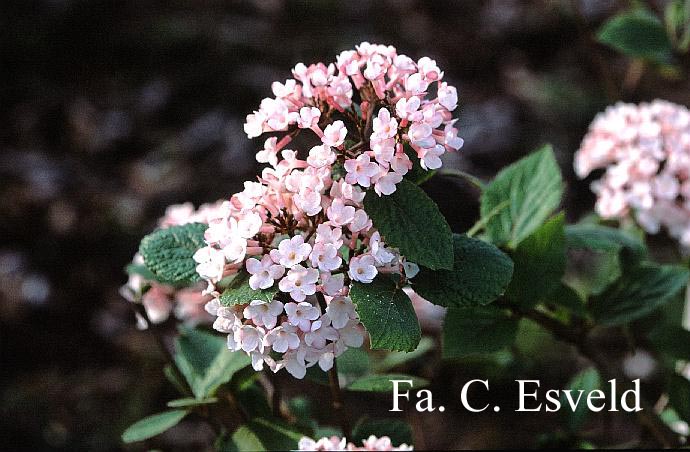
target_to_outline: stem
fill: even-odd
[[[476,177],[472,175],[461,170],[449,168],[450,169],[442,169],[438,171],[438,176],[443,176],[456,177],[464,180],[468,182],[474,186],[481,191],[485,190],[486,184]]]
[[[588,335],[590,329],[582,328],[573,328],[536,309],[522,310],[517,307],[502,303],[502,307],[508,307],[515,314],[532,320],[553,334],[557,339],[575,346],[580,354],[592,362],[606,380],[615,379],[625,379],[621,370],[613,366],[610,360],[600,354]],[[678,435],[670,429],[656,413],[653,406],[644,401],[640,401],[642,410],[635,413],[641,425],[645,427],[664,448],[673,448],[682,446]]]
[[[343,436],[347,438],[351,438],[351,429],[344,408],[342,393],[339,382],[337,367],[337,361],[334,357],[332,368],[328,372],[328,377],[331,396],[331,404],[334,413],[340,422],[340,425],[343,432]],[[316,292],[316,297],[322,312],[325,312],[327,306],[324,295],[320,292]]]

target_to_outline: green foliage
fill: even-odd
[[[379,230],[387,244],[400,250],[401,254],[411,261],[432,269],[451,269],[453,264],[452,243],[452,233],[450,227],[434,202],[416,185],[405,178],[397,187],[395,192],[388,196],[379,196],[370,189],[364,199],[364,209],[371,218],[374,226]]]
[[[198,329],[181,329],[181,333],[176,342],[176,350],[175,361],[179,369],[186,379],[196,399],[201,400],[213,396],[217,388],[231,379],[234,373],[250,364],[250,358],[242,352],[230,352],[227,348],[224,338]]]
[[[658,350],[672,358],[680,360],[690,361],[690,331],[680,326],[662,323],[650,333],[649,339]]]
[[[347,390],[361,392],[391,393],[394,387],[391,380],[412,380],[414,389],[428,386],[429,382],[423,378],[402,374],[382,374],[380,375],[369,375],[355,380],[347,386]]]
[[[564,215],[561,213],[545,223],[519,244],[511,256],[514,262],[515,268],[512,279],[506,292],[506,296],[523,307],[531,307],[548,297],[558,288],[566,267],[566,255],[564,225],[565,221]]]
[[[164,432],[178,424],[189,412],[185,410],[171,410],[146,417],[135,423],[125,430],[122,435],[123,442],[130,443],[145,440]]]
[[[643,317],[669,301],[685,287],[688,279],[688,269],[679,266],[661,265],[649,263],[644,263],[625,274],[605,291],[600,295],[592,298],[590,305],[591,311],[598,322],[605,325],[620,325]]]
[[[574,314],[580,316],[586,316],[586,310],[584,302],[575,290],[564,284],[559,284],[551,294],[551,296],[546,299],[546,301],[555,305],[561,307]]]
[[[592,391],[601,388],[601,378],[598,372],[595,368],[588,368],[575,375],[568,384],[568,389],[572,389],[572,398],[578,398],[578,391],[582,390],[583,394],[582,399],[586,398],[587,394]],[[579,403],[575,411],[571,412],[569,406],[564,394],[561,397],[561,404],[569,414],[568,424],[571,431],[576,432],[582,427],[588,415],[589,411],[586,403]]]
[[[475,308],[450,308],[447,312],[443,328],[443,347],[442,354],[445,359],[461,358],[469,355],[491,353],[514,343],[518,328],[518,319],[513,317],[507,311],[491,307],[477,307]]]
[[[631,234],[622,230],[595,224],[582,223],[565,226],[565,233],[566,241],[568,249],[587,249],[602,252],[609,252],[617,254],[623,253],[623,257],[630,263],[636,263],[645,258],[647,253],[643,243]]]
[[[411,428],[405,421],[398,419],[372,419],[365,417],[357,422],[352,431],[352,442],[355,444],[361,444],[362,441],[367,439],[371,435],[379,437],[388,436],[394,446],[398,446],[404,443],[410,445],[413,443],[413,433]]]
[[[597,34],[597,40],[631,58],[639,58],[656,63],[668,63],[672,58],[672,46],[661,21],[656,16],[646,9],[637,9],[632,11],[620,14],[608,20],[600,29]]]
[[[214,397],[208,398],[199,400],[194,398],[186,398],[176,399],[168,402],[167,405],[170,408],[180,408],[193,407],[212,404],[217,403],[218,399]]]
[[[423,337],[415,350],[411,352],[391,352],[387,354],[379,361],[374,364],[374,368],[376,372],[385,372],[418,359],[430,352],[435,346],[434,340],[430,337]]]
[[[297,430],[281,421],[274,419],[269,419],[257,417],[238,428],[220,449],[230,451],[256,451],[279,450],[295,450],[299,441],[304,433]]]
[[[362,323],[370,335],[372,349],[384,349],[402,351],[411,351],[415,349],[421,339],[421,329],[415,312],[410,299],[396,284],[393,278],[381,274],[373,282],[368,284],[356,282],[352,285],[350,296],[355,304]]]
[[[690,423],[690,381],[685,377],[678,375],[672,375],[671,381],[669,383],[669,401],[680,418],[685,421]]]
[[[174,284],[186,284],[198,281],[200,278],[196,271],[196,263],[192,257],[197,250],[205,246],[204,239],[204,232],[208,227],[200,222],[158,230],[144,237],[140,244],[139,252],[143,256],[146,266],[159,282]]]
[[[559,205],[563,189],[562,177],[551,146],[547,145],[499,172],[494,180],[487,186],[482,195],[480,210],[482,217],[486,217],[495,212],[496,207],[508,201],[508,207],[501,210],[486,223],[486,233],[492,243],[514,249],[549,217]]]
[[[420,266],[420,272],[413,280],[413,288],[422,297],[437,305],[454,307],[484,305],[492,302],[503,293],[510,280],[513,273],[513,263],[506,255],[494,246],[481,240],[470,238],[465,235],[454,234],[453,239],[453,247],[454,261],[452,270],[448,271],[444,270],[433,271]]]
[[[239,304],[247,304],[254,300],[259,300],[268,302],[272,301],[278,290],[277,283],[268,289],[256,290],[252,289],[249,285],[249,274],[244,271],[240,271],[234,278],[223,292],[219,298],[221,305],[228,306]]]

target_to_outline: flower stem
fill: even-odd
[[[337,361],[334,357],[332,367],[328,372],[328,378],[331,395],[331,407],[332,405],[334,415],[338,418],[344,437],[350,438],[351,434],[350,426],[345,412],[341,388],[340,387],[337,368]],[[327,305],[323,293],[317,291],[316,296],[322,312],[325,312]]]

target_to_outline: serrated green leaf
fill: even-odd
[[[485,217],[495,211],[496,207],[507,200],[511,203],[508,208],[503,209],[486,223],[486,233],[491,242],[499,246],[507,246],[514,249],[549,217],[559,205],[563,190],[563,185],[561,173],[550,145],[546,146],[500,171],[492,182],[488,184],[482,195],[480,208],[481,216]]]
[[[532,307],[542,300],[550,296],[559,285],[565,271],[566,261],[566,253],[564,227],[565,221],[565,216],[561,213],[542,225],[517,246],[511,257],[514,263],[514,270],[512,278],[506,292],[506,296],[520,306],[527,308]]]
[[[122,437],[123,442],[130,443],[144,440],[162,433],[178,424],[189,412],[186,410],[171,410],[143,418],[132,425],[123,432]]]
[[[278,291],[277,283],[268,289],[256,290],[252,289],[249,285],[249,275],[243,271],[238,273],[221,295],[219,299],[220,303],[224,306],[229,306],[239,304],[247,304],[254,300],[259,300],[267,302],[271,302]]]
[[[178,408],[193,407],[203,405],[207,405],[217,403],[218,399],[214,397],[210,398],[204,399],[199,400],[194,398],[184,398],[172,400],[167,403],[168,408]]]
[[[428,386],[429,382],[423,378],[402,374],[385,374],[381,375],[368,375],[353,381],[347,386],[347,390],[361,392],[392,393],[394,386],[391,380],[412,380],[413,384],[412,388],[419,388]],[[406,384],[404,387],[408,387]]]
[[[367,284],[358,282],[354,282],[350,291],[350,297],[356,305],[356,310],[359,315],[360,319],[370,336],[372,349],[384,349],[402,351],[411,351],[415,349],[421,339],[421,328],[410,299],[396,284],[394,280],[386,275],[380,275],[371,283]]]
[[[364,199],[364,209],[372,220],[373,224],[379,231],[388,245],[399,249],[401,254],[410,261],[434,269],[451,269],[453,264],[452,243],[452,233],[450,227],[434,202],[425,194],[423,190],[405,178],[397,187],[393,194],[386,196],[378,196],[373,190],[369,190]]]
[[[358,444],[367,439],[372,435],[379,437],[386,436],[390,438],[392,444],[397,447],[403,444],[411,445],[413,442],[413,436],[411,427],[401,419],[373,419],[365,417],[357,422],[352,431],[352,443]]]
[[[668,63],[672,58],[672,45],[660,20],[652,13],[643,9],[638,9],[633,11],[620,14],[613,17],[604,24],[597,33],[597,40],[629,57],[645,59],[657,63]]]
[[[444,359],[461,358],[475,354],[484,354],[494,352],[512,344],[515,340],[519,322],[506,311],[491,307],[478,307],[474,308],[449,308],[445,318],[443,329],[443,342],[442,355]]]
[[[208,226],[200,223],[192,223],[158,230],[144,237],[140,244],[139,252],[143,256],[146,266],[155,276],[158,281],[173,284],[182,284],[195,282],[201,280],[196,271],[196,263],[192,257],[197,250],[205,246],[204,239],[204,232]]]
[[[592,390],[600,389],[601,385],[601,378],[596,368],[588,368],[575,375],[568,384],[568,389],[572,390],[572,398],[577,399],[578,395],[578,391],[583,390],[583,400]],[[573,413],[569,404],[564,395],[561,395],[561,404],[564,410],[569,413],[568,424],[571,432],[577,432],[583,425],[589,412],[586,403],[578,403],[577,407]]]
[[[491,244],[456,233],[453,237],[453,246],[454,262],[452,270],[448,271],[444,270],[434,271],[421,267],[419,273],[412,281],[412,287],[422,297],[435,304],[443,306],[469,306],[484,305],[490,303],[502,294],[510,281],[513,273],[513,262],[501,251]]]
[[[685,287],[688,279],[688,269],[679,266],[659,265],[648,263],[644,263],[625,274],[602,294],[593,298],[590,304],[590,310],[598,322],[605,325],[620,325],[640,318],[650,313],[669,301],[681,290]]]
[[[197,329],[183,329],[176,342],[176,350],[175,361],[181,373],[185,376],[196,398],[200,400],[212,396],[217,388],[231,379],[234,373],[250,364],[250,358],[242,352],[232,352],[227,349],[225,338]]]

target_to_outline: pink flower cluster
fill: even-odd
[[[604,218],[623,218],[633,214],[638,223],[649,233],[658,233],[662,226],[685,247],[690,246],[690,112],[686,107],[661,100],[655,100],[651,103],[631,104],[618,103],[596,117],[575,156],[575,171],[582,179],[595,169],[605,168],[603,176],[592,184],[592,189],[597,195],[596,212]]]
[[[363,446],[357,446],[352,443],[348,443],[345,438],[340,438],[336,436],[322,438],[316,441],[308,437],[304,437],[298,442],[298,451],[413,451],[413,447],[406,444],[402,444],[396,447],[392,445],[390,438],[386,436],[378,438],[372,435],[367,439],[362,441]]]
[[[255,181],[245,181],[244,189],[225,202],[210,221],[204,237],[207,245],[194,255],[198,273],[210,283],[207,292],[216,298],[207,305],[207,311],[216,316],[215,329],[228,334],[228,348],[249,353],[256,371],[267,365],[275,372],[283,367],[296,378],[304,378],[307,368],[318,364],[325,372],[333,367],[333,360],[349,347],[361,347],[365,333],[348,292],[353,282],[371,283],[379,273],[397,273],[404,279],[413,277],[420,269],[385,244],[362,205],[367,189],[379,196],[392,194],[413,163],[403,147],[408,146],[425,170],[441,166],[439,155],[462,146],[450,112],[457,107],[456,89],[441,81],[443,74],[432,59],[422,58],[417,63],[388,47],[363,43],[354,50],[341,53],[336,64],[297,65],[293,71],[294,79],[272,85],[275,97],[262,100],[259,110],[248,116],[245,130],[250,138],[271,132],[256,160],[269,164]],[[229,280],[239,273],[244,276],[252,290],[278,289],[272,301],[257,299],[242,305],[224,306],[219,299]],[[318,143],[306,153],[285,148],[300,133]],[[437,96],[430,100],[426,94],[433,83]]]
[[[263,150],[257,154],[257,161],[270,164],[277,169],[280,151],[301,131],[311,130],[321,142],[310,149],[308,161],[314,168],[323,168],[338,161],[345,165],[347,183],[366,188],[373,186],[377,194],[392,194],[395,190],[395,186],[412,167],[412,162],[404,150],[404,145],[410,145],[425,170],[441,168],[440,156],[447,150],[459,150],[463,145],[451,112],[456,109],[458,100],[456,88],[442,81],[443,73],[432,58],[424,57],[415,62],[405,55],[398,55],[394,47],[362,42],[356,49],[341,52],[334,64],[297,64],[292,71],[294,79],[288,79],[285,83],[273,82],[272,89],[275,98],[264,98],[258,110],[247,116],[244,128],[249,138],[257,137],[266,132],[287,132],[280,140],[275,136],[266,140]],[[360,139],[351,145],[346,142],[347,137],[354,138],[357,131]],[[429,95],[430,90],[436,94],[433,98]],[[350,129],[344,124],[349,120]]]
[[[128,301],[142,304],[151,323],[156,324],[165,322],[172,313],[178,319],[191,326],[203,323],[209,323],[213,320],[203,307],[213,298],[209,295],[203,293],[205,288],[203,283],[190,287],[178,288],[147,279],[139,273],[130,273],[127,283],[120,288],[120,294]],[[215,212],[222,206],[222,201],[211,204],[203,204],[196,211],[192,203],[187,203],[169,206],[166,210],[165,215],[157,221],[159,228],[164,228],[191,223],[208,223],[210,217],[216,217]],[[137,253],[132,260],[132,264],[144,266],[143,257]],[[146,327],[145,319],[139,318],[138,325],[142,328]]]

